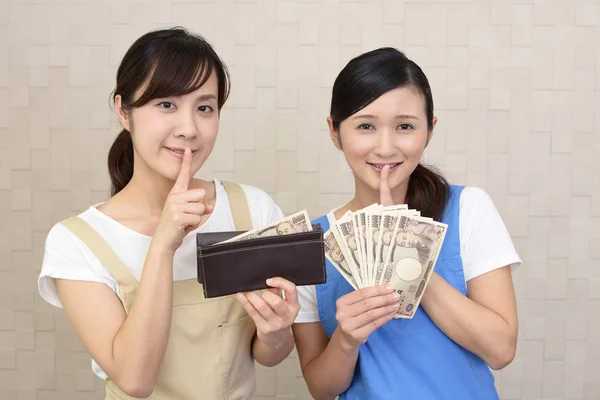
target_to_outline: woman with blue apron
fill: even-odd
[[[390,48],[382,48],[364,54],[350,61],[334,82],[328,126],[333,143],[342,152],[354,176],[355,192],[350,202],[317,219],[325,232],[349,211],[357,211],[376,203],[386,206],[403,204],[447,225],[444,241],[427,287],[412,319],[393,319],[399,306],[398,294],[385,285],[356,288],[327,260],[327,282],[321,285],[298,288],[300,310],[293,329],[303,375],[313,396],[320,399],[398,399],[439,400],[490,400],[499,399],[491,369],[499,370],[509,364],[515,356],[518,329],[516,303],[510,270],[521,263],[505,226],[490,197],[481,188],[450,185],[440,174],[421,164],[423,153],[431,138],[437,120],[434,116],[431,88],[423,71],[400,51]]]

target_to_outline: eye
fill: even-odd
[[[358,125],[358,129],[363,130],[371,130],[375,128],[370,124],[366,123],[365,123]]]
[[[176,106],[172,103],[167,101],[163,101],[159,103],[158,102],[158,106],[164,109],[174,109],[175,107]]]
[[[204,113],[205,112],[212,112],[213,110],[213,108],[211,106],[207,105],[203,105],[198,107],[198,110]]]
[[[409,124],[401,124],[397,127],[401,130],[408,130],[413,129],[413,126]]]

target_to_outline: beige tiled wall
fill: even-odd
[[[343,159],[328,140],[325,123],[331,86],[338,71],[353,55],[386,44],[403,49],[424,68],[432,83],[439,123],[426,159],[442,168],[453,183],[478,185],[490,193],[510,229],[525,265],[515,274],[521,323],[518,355],[514,363],[496,376],[503,399],[600,399],[600,0],[438,0],[320,1],[230,0],[198,1],[77,0],[58,2],[39,0],[0,0],[0,396],[3,400],[102,399],[102,385],[90,372],[89,360],[62,314],[42,302],[35,290],[46,233],[53,223],[107,197],[108,183],[104,158],[118,127],[108,101],[119,59],[135,37],[152,28],[180,24],[206,35],[233,71],[233,93],[224,113],[218,145],[201,175],[237,180],[256,185],[271,193],[286,213],[305,207],[314,217],[349,198],[352,180]],[[294,356],[278,367],[259,370],[259,398],[309,399]]]

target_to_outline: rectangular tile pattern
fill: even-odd
[[[441,167],[452,183],[482,186],[492,197],[508,227],[525,264],[514,273],[520,314],[519,348],[515,362],[495,376],[503,400],[600,400],[600,46],[600,0],[469,0],[409,1],[313,0],[111,1],[59,2],[0,0],[0,279],[0,398],[6,400],[103,399],[103,385],[90,371],[89,358],[61,312],[41,301],[35,288],[46,234],[54,223],[106,198],[109,183],[105,165],[106,153],[119,128],[108,101],[119,61],[130,43],[148,29],[181,24],[208,37],[231,69],[234,90],[223,114],[217,146],[200,176],[236,180],[261,187],[272,195],[287,214],[304,207],[314,217],[347,200],[353,189],[352,177],[341,155],[328,140],[326,121],[333,79],[347,61],[361,52],[385,45],[400,48],[424,68],[432,84],[439,123],[426,160]],[[258,368],[258,399],[310,399],[295,354],[276,368]]]

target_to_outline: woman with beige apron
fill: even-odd
[[[110,149],[108,162],[113,194],[106,202],[95,204],[79,215],[57,223],[48,234],[39,285],[40,294],[48,302],[64,309],[76,333],[91,355],[93,372],[106,381],[106,399],[249,399],[255,390],[254,361],[269,366],[278,364],[290,353],[294,345],[290,329],[299,309],[295,285],[277,276],[267,282],[273,288],[263,291],[206,299],[196,277],[195,238],[196,232],[247,230],[273,223],[284,216],[268,194],[255,187],[193,177],[211,153],[217,135],[220,111],[227,98],[229,85],[227,69],[205,39],[181,29],[168,29],[151,32],[141,37],[127,51],[118,70],[114,100],[122,130]]]

